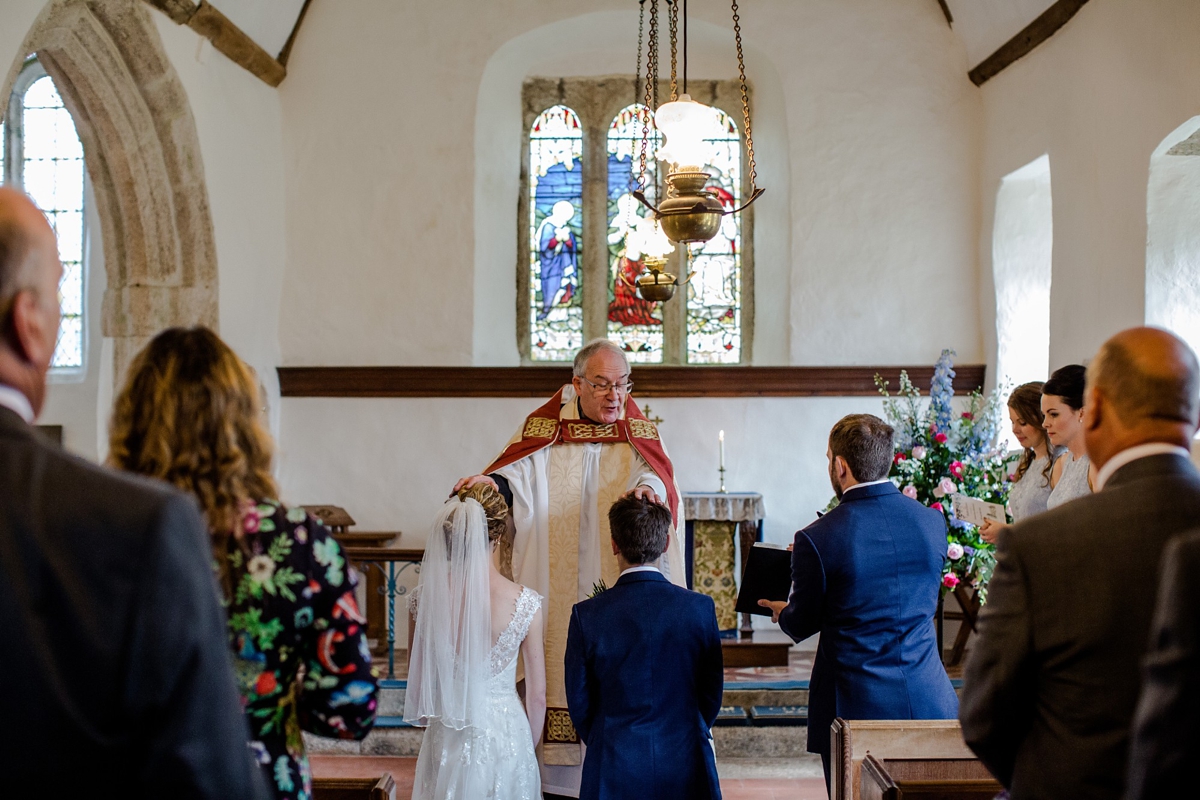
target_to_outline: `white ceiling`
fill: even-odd
[[[213,5],[272,56],[278,56],[291,33],[305,0],[210,0],[210,4]]]
[[[1055,0],[946,0],[954,19],[953,28],[964,41],[970,66],[975,67],[1052,5]],[[305,0],[209,0],[215,6],[269,53],[278,56],[294,26]]]
[[[953,28],[964,41],[970,66],[974,68],[1054,4],[1054,0],[946,0],[954,19]]]

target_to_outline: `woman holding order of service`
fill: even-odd
[[[1044,416],[1041,405],[1044,383],[1039,381],[1022,384],[1015,388],[1010,395],[1007,403],[1013,434],[1022,449],[1022,454],[1014,473],[1008,501],[1008,509],[1015,523],[1046,510],[1052,489],[1051,479],[1055,450],[1043,426]],[[988,542],[995,543],[999,533],[1008,526],[988,520],[981,528],[981,536]]]

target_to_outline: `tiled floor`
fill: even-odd
[[[407,800],[411,795],[416,758],[353,756],[312,755],[311,760],[313,774],[318,777],[376,777],[390,771],[396,783],[396,800]],[[769,779],[740,779],[722,779],[721,783],[724,800],[823,800],[827,797],[823,778]]]

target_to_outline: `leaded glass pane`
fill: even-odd
[[[689,363],[740,363],[742,355],[742,286],[741,263],[742,257],[741,214],[724,216],[718,234],[706,243],[691,246],[691,268],[695,273],[687,290],[687,359]],[[736,125],[727,114],[714,107],[709,132],[704,139],[712,147],[704,170],[713,174],[707,189],[716,192],[727,211],[740,205],[742,194],[741,142]]]
[[[607,336],[625,350],[630,361],[645,363],[661,363],[663,359],[663,320],[661,303],[643,301],[636,293],[636,280],[645,270],[642,254],[628,247],[628,235],[641,220],[653,214],[631,194],[636,190],[642,152],[641,143],[645,126],[649,124],[649,141],[646,150],[646,197],[656,203],[657,162],[653,155],[661,144],[661,136],[657,131],[649,114],[643,113],[644,106],[635,104],[622,109],[612,121],[607,137],[607,205],[609,262]]]
[[[583,315],[580,274],[582,245],[582,128],[577,114],[566,106],[556,105],[536,117],[530,132],[529,186],[530,230],[530,357],[538,361],[570,361],[583,343]]]
[[[64,271],[59,290],[63,316],[52,366],[59,368],[81,367],[83,363],[83,227],[84,173],[83,150],[72,119],[51,79],[43,76],[32,83],[23,96],[21,129],[23,136],[22,182],[25,190],[47,216],[58,238],[60,258]]]

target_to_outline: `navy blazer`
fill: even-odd
[[[830,727],[834,719],[955,719],[959,703],[938,653],[934,622],[947,543],[944,515],[902,495],[891,482],[846,491],[839,506],[796,534],[792,557],[793,593],[778,622],[796,642],[820,632],[820,641],[810,681],[808,751],[830,754]]]
[[[624,574],[612,588],[573,606],[565,655],[565,684],[570,715],[577,732],[587,746],[583,767],[580,800],[619,798],[660,799],[721,798],[709,731],[720,709],[723,687],[722,651],[712,598],[674,585],[656,570]]]

